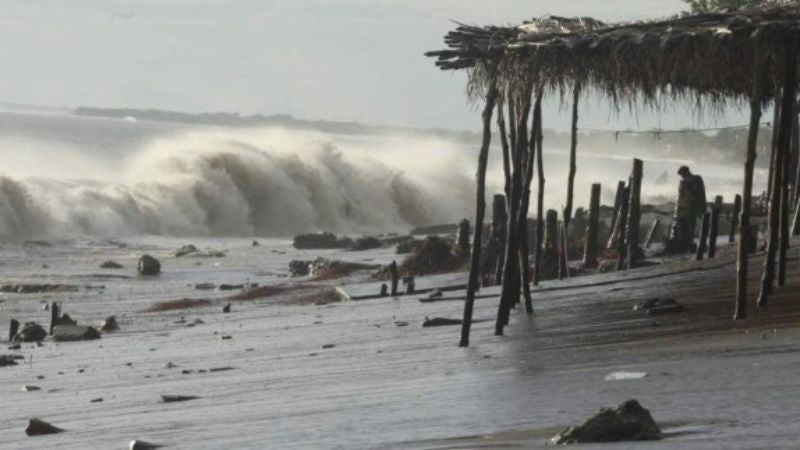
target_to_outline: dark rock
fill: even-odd
[[[163,403],[180,402],[192,400],[199,398],[200,397],[195,396],[173,395],[161,395]]]
[[[430,236],[418,245],[413,254],[406,258],[400,268],[401,273],[421,275],[450,272],[457,270],[463,266],[463,262],[452,252],[453,243],[445,239],[434,236]]]
[[[120,269],[124,268],[124,266],[120,264],[113,261],[105,261],[107,262],[103,262],[100,266],[100,268],[107,269]]]
[[[212,283],[199,283],[194,286],[196,290],[212,290],[217,288],[216,284]]]
[[[257,240],[253,240],[251,246],[259,246],[260,244]]]
[[[223,284],[219,285],[218,289],[222,291],[239,290],[245,289],[246,285],[244,284]]]
[[[63,325],[77,325],[77,321],[76,321],[69,316],[69,315],[65,313],[59,317],[55,320],[54,326]]]
[[[2,367],[18,365],[16,355],[0,355],[0,367]]]
[[[464,322],[458,319],[438,318],[439,317],[430,319],[426,317],[423,323],[423,327],[430,327],[449,326],[460,325]]]
[[[397,327],[405,327],[409,325],[409,322],[405,321],[396,321],[394,322]]]
[[[374,237],[367,236],[357,239],[350,248],[350,250],[357,251],[363,251],[382,247],[382,244],[380,240]]]
[[[36,418],[34,418],[29,420],[28,426],[24,429],[27,436],[35,436],[59,433],[66,431],[51,424]]]
[[[314,234],[307,234],[299,235],[294,237],[293,246],[297,249],[345,249],[349,248],[353,245],[353,241],[348,238],[338,238],[333,233],[325,232],[326,233]]]
[[[102,402],[105,400],[102,398],[95,398],[90,400],[90,403],[97,403]]]
[[[302,260],[294,260],[289,263],[289,269],[291,276],[296,277],[301,277],[309,275],[311,262]]]
[[[234,367],[230,367],[227,366],[223,367],[210,368],[208,371],[209,372],[218,372],[234,370]]]
[[[178,257],[182,257],[188,255],[192,253],[198,252],[198,250],[195,245],[189,244],[183,246],[175,252],[175,256]]]
[[[322,347],[322,349],[330,349],[335,347],[335,344],[324,344]]]
[[[138,262],[138,274],[146,276],[154,276],[159,274],[161,269],[161,265],[159,261],[155,258],[149,255],[143,255]]]
[[[45,339],[47,335],[47,331],[45,329],[35,322],[26,322],[23,327],[21,331],[12,339],[16,342],[37,342],[41,341]]]
[[[129,450],[152,450],[158,448],[163,446],[161,445],[155,444],[140,440],[133,440],[129,445]]]
[[[40,387],[32,385],[23,385],[22,389],[25,393],[26,392],[40,391],[41,389]]]
[[[8,347],[8,350],[19,350],[21,349],[21,345],[20,344],[16,344]]]
[[[90,326],[66,325],[59,325],[53,328],[53,340],[57,342],[79,341],[88,340],[100,339],[100,333],[94,328]]]
[[[115,316],[111,316],[107,318],[106,318],[103,323],[101,327],[101,331],[106,332],[111,332],[119,330],[119,327],[117,322]]]
[[[223,313],[230,313],[231,311],[231,304],[229,303],[225,305],[222,310]]]
[[[629,400],[615,408],[601,408],[597,414],[587,420],[581,425],[568,428],[551,439],[550,443],[554,445],[584,443],[632,441],[648,441],[661,439],[661,431],[648,410],[644,408],[635,400]]]

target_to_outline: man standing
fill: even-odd
[[[677,173],[682,177],[679,186],[679,193],[669,239],[666,248],[667,252],[685,252],[691,250],[698,220],[702,220],[707,208],[707,203],[704,182],[701,176],[692,174],[688,166],[681,166]]]

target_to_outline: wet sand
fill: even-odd
[[[734,270],[729,247],[716,260],[667,264],[624,273],[598,275],[544,284],[534,297],[536,312],[532,317],[515,310],[506,337],[494,337],[492,321],[473,325],[472,348],[457,348],[459,327],[421,328],[425,316],[460,318],[462,302],[421,303],[414,298],[303,305],[283,304],[275,298],[234,302],[231,314],[221,313],[224,293],[195,291],[191,285],[202,281],[280,283],[281,245],[249,247],[249,241],[212,243],[229,251],[225,259],[171,259],[165,242],[140,241],[121,247],[67,243],[45,248],[4,246],[4,282],[76,282],[107,286],[102,290],[47,294],[6,294],[0,297],[0,324],[12,317],[48,323],[39,301],[64,301],[64,310],[82,322],[97,323],[106,315],[116,314],[122,330],[91,342],[22,344],[25,365],[0,369],[0,442],[11,448],[124,448],[132,438],[179,448],[536,448],[562,427],[580,422],[596,409],[636,397],[665,428],[668,438],[660,442],[630,445],[626,448],[784,448],[794,446],[800,429],[796,424],[796,376],[800,361],[800,281],[797,249],[791,249],[789,285],[775,293],[771,307],[751,310],[748,322],[732,322]],[[132,275],[130,262],[145,250],[161,258],[165,273],[157,280],[99,277],[97,273]],[[671,296],[689,309],[681,314],[650,317],[631,311],[635,302],[656,296]],[[191,297],[212,298],[212,306],[156,313],[140,312],[156,302]],[[23,432],[27,419],[38,416],[68,431],[57,435],[28,438]],[[497,300],[488,297],[476,303],[476,319],[494,319]],[[648,372],[642,380],[604,381],[606,375],[619,369]],[[160,401],[161,394],[197,395],[196,401],[165,404]],[[100,271],[96,265],[110,258],[124,263],[125,271]],[[358,256],[363,261],[386,262],[391,253],[379,251]],[[751,286],[755,289],[759,258],[752,265]],[[22,392],[24,384],[40,386],[42,391]],[[199,317],[205,324],[187,326]]]

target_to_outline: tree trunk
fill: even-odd
[[[639,159],[634,159],[631,180],[627,232],[627,243],[628,247],[627,254],[627,269],[634,269],[636,264],[641,253],[641,249],[639,245],[639,237],[641,217],[640,205],[642,176],[643,176],[643,162]]]
[[[769,239],[758,301],[758,305],[762,307],[767,306],[775,278],[775,259],[778,252],[780,229],[788,231],[788,226],[781,227],[783,213],[788,214],[788,204],[785,209],[780,205],[785,198],[783,178],[785,171],[783,167],[790,145],[794,97],[796,96],[797,80],[796,68],[797,58],[794,44],[786,52],[783,67],[783,75],[780,122],[778,133],[778,140],[773,162],[772,191],[770,206]]]
[[[503,266],[505,259],[505,249],[508,232],[507,226],[508,222],[507,197],[498,193],[493,198],[493,212],[492,231],[490,240],[489,259],[489,266],[493,272],[494,280],[494,285],[501,285],[503,276]]]
[[[491,80],[486,96],[486,103],[482,114],[483,124],[483,133],[482,144],[480,148],[476,178],[477,183],[476,196],[476,210],[475,231],[473,241],[473,247],[468,284],[463,317],[460,347],[469,347],[469,337],[474,305],[475,295],[478,288],[481,262],[480,256],[481,252],[481,241],[485,211],[485,183],[489,149],[491,142],[491,120],[498,93],[496,82],[497,61],[491,67]]]
[[[520,278],[522,283],[526,312],[530,314],[533,310],[530,288],[531,278],[529,255],[529,246],[528,213],[530,204],[531,186],[533,175],[534,161],[537,146],[541,148],[542,138],[542,117],[541,106],[543,91],[538,91],[533,109],[533,119],[528,147],[527,156],[525,164],[525,176],[523,194],[520,218],[520,237],[521,241],[520,250]]]
[[[600,206],[601,184],[592,184],[591,197],[589,211],[589,215],[586,234],[583,265],[588,268],[593,268],[597,266],[598,240],[598,231]]]
[[[744,175],[743,192],[741,196],[741,215],[739,221],[739,241],[737,251],[737,287],[734,320],[744,320],[747,315],[747,287],[749,267],[749,248],[753,243],[750,221],[752,206],[752,198],[753,176],[757,145],[759,127],[762,111],[761,106],[765,84],[765,69],[759,64],[754,67],[754,80],[753,91],[750,98],[750,119],[747,146],[747,154],[744,167]]]
[[[577,168],[576,161],[577,141],[578,119],[578,105],[581,89],[580,83],[574,87],[573,96],[571,132],[571,140],[567,192],[566,205],[564,209],[563,218],[564,226],[567,232],[571,221],[573,209],[574,183]]]
[[[538,184],[536,224],[537,222],[536,233],[536,246],[534,258],[535,260],[533,282],[534,286],[538,286],[541,276],[541,270],[542,254],[544,242],[544,200],[545,180],[543,164],[542,136],[540,132],[537,138],[536,160]],[[541,123],[539,129],[541,131]]]
[[[783,151],[783,160],[781,165],[782,175],[780,218],[780,236],[778,260],[778,280],[777,285],[781,287],[785,286],[786,274],[787,254],[790,243],[790,217],[793,210],[790,200],[790,178],[792,173],[790,164],[792,157],[793,149],[790,141],[790,146]],[[789,113],[791,119],[793,140],[797,141],[797,98],[796,94],[797,88],[796,84],[797,79],[795,70],[795,84],[786,89],[792,92],[791,100],[792,98],[791,107]],[[795,55],[793,63],[797,63],[797,58]]]

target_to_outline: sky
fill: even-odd
[[[685,9],[681,0],[439,0],[69,0],[1,0],[0,5],[0,58],[1,64],[0,101],[52,106],[150,107],[194,112],[213,111],[271,114],[288,113],[300,118],[348,121],[429,128],[479,129],[479,113],[464,97],[465,76],[437,70],[424,51],[442,48],[442,36],[454,26],[451,20],[480,24],[509,24],[548,14],[592,16],[612,22],[671,15]],[[697,122],[685,108],[661,115],[610,117],[606,104],[591,98],[581,107],[584,126],[645,128],[690,126]],[[568,114],[551,101],[546,112],[550,128],[567,129]],[[735,113],[723,121],[741,121]]]

